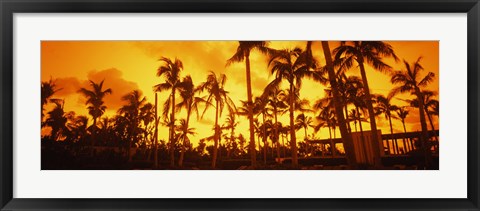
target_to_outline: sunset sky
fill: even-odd
[[[90,89],[88,80],[99,82],[105,78],[104,88],[112,88],[113,94],[104,98],[107,109],[106,116],[113,116],[124,103],[121,99],[122,96],[136,89],[141,90],[146,97],[148,102],[154,103],[154,97],[153,86],[162,82],[163,78],[156,77],[157,68],[164,63],[159,61],[160,57],[177,58],[183,62],[184,68],[181,77],[191,75],[195,86],[206,80],[209,71],[226,74],[228,78],[225,89],[229,92],[236,106],[241,106],[241,100],[245,101],[247,97],[246,91],[245,63],[238,63],[225,67],[226,62],[235,52],[238,45],[238,41],[80,41],[41,41],[41,81],[48,81],[51,77],[56,81],[57,87],[62,89],[52,97],[65,100],[65,111],[73,111],[78,115],[88,115],[85,103],[85,98],[76,91],[83,87]],[[401,42],[387,42],[393,46],[398,57],[412,63],[420,56],[424,56],[421,63],[426,70],[420,75],[424,77],[427,72],[435,72],[436,78],[427,90],[439,92],[439,41],[403,41]],[[267,84],[275,78],[269,72],[266,56],[254,51],[251,55],[252,84],[253,96],[259,96]],[[369,85],[372,93],[387,95],[394,86],[390,82],[390,76],[374,70],[366,64]],[[195,116],[190,120],[190,126],[196,128],[197,135],[190,138],[195,146],[199,139],[213,135],[214,109],[210,109],[202,119],[197,120]],[[311,106],[318,99],[324,97],[325,86],[305,78],[300,94],[302,98],[309,99]],[[271,41],[269,46],[276,49],[280,49],[296,47],[305,48],[306,41]],[[410,113],[407,119],[407,131],[415,131],[420,130],[418,110],[410,107]],[[238,117],[239,125],[235,131],[248,137],[248,122],[245,117]],[[320,42],[316,41],[313,45],[314,56],[319,60],[320,65],[325,65]],[[390,133],[388,122],[382,115],[377,118],[377,124],[383,134]],[[396,96],[392,103],[400,106],[407,105],[402,99],[413,99],[411,95],[405,94]],[[168,127],[159,126],[159,139],[168,140]],[[401,61],[397,63],[391,59],[384,60],[396,70],[404,69],[404,65]],[[169,92],[161,92],[159,96],[159,114],[161,114],[161,107],[168,96]],[[393,118],[394,132],[403,132],[401,121]],[[315,136],[325,140],[329,137],[327,128],[323,128]],[[300,129],[297,133],[297,141],[303,141],[304,131]],[[358,68],[348,71],[347,75],[360,75]],[[279,119],[285,124],[288,124],[288,114]],[[225,110],[219,123],[223,124],[228,110]],[[334,41],[329,43],[332,50],[340,43]],[[177,114],[177,120],[186,116],[183,111]],[[435,128],[439,127],[437,116],[433,117]],[[369,130],[369,124],[363,123],[364,129]],[[309,134],[313,134],[313,129],[309,129]],[[52,104],[46,110],[52,109]],[[90,125],[92,120],[89,115]],[[309,116],[315,116],[310,112]]]

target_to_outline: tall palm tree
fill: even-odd
[[[146,102],[146,98],[142,96],[141,90],[135,90],[125,95],[121,99],[127,103],[119,109],[119,113],[124,115],[128,122],[127,130],[129,136],[127,146],[127,153],[128,159],[130,162],[132,157],[131,152],[131,146],[137,142],[140,134],[140,120],[141,122],[140,110]]]
[[[45,81],[41,83],[41,120],[43,121],[44,114],[43,113],[45,109],[44,108],[45,105],[49,102],[59,102],[59,100],[57,99],[52,99],[52,96],[57,92],[61,90],[61,89],[56,88],[56,83],[51,77],[49,81]]]
[[[265,124],[267,116],[267,110],[268,99],[265,97],[256,97],[254,101],[254,106],[253,111],[254,115],[258,118],[259,115],[262,115],[262,123],[259,122],[258,127],[258,135],[262,137],[262,141],[264,144],[263,148],[264,164],[266,164],[267,139],[268,133],[267,135]],[[260,143],[259,145],[259,151],[260,149]]]
[[[271,74],[274,74],[276,79],[282,80],[286,80],[289,85],[289,105],[290,127],[290,132],[291,140],[290,140],[292,155],[292,166],[298,166],[298,163],[296,139],[294,119],[295,105],[295,96],[300,88],[302,84],[302,78],[308,77],[316,79],[314,71],[313,71],[316,67],[307,61],[308,56],[308,52],[303,51],[299,48],[295,48],[293,49],[286,49],[277,51],[272,55],[268,64],[271,70]]]
[[[391,101],[393,96],[391,95],[390,95],[386,97],[382,95],[376,95],[374,96],[374,100],[376,104],[375,109],[375,114],[378,115],[384,114],[386,119],[389,121],[390,129],[392,136],[393,134],[392,117],[396,118],[392,115],[393,112],[399,108],[397,106],[392,104]],[[392,147],[394,152],[398,153],[398,146],[394,139],[392,139]],[[388,146],[388,150],[390,153],[390,144],[391,143],[387,142]]]
[[[168,107],[163,111],[165,118],[168,114],[169,109],[171,111],[170,118],[172,124],[169,125],[169,132],[170,166],[174,167],[175,163],[174,153],[175,151],[174,129],[175,121],[175,104],[176,90],[178,89],[180,82],[180,74],[183,69],[183,64],[180,60],[176,58],[172,61],[171,59],[164,57],[160,59],[163,63],[157,70],[157,77],[164,77],[165,82],[158,84],[154,86],[154,91],[157,92],[163,92],[161,91],[171,90],[170,97],[165,104]],[[168,105],[171,105],[171,110],[170,109]]]
[[[381,166],[380,147],[379,145],[380,141],[376,135],[377,127],[375,119],[374,110],[365,68],[365,63],[371,66],[376,70],[383,72],[389,72],[392,68],[381,60],[385,57],[392,57],[396,62],[398,59],[391,45],[381,41],[354,41],[350,42],[342,41],[340,46],[334,49],[335,59],[340,65],[340,70],[344,71],[353,67],[355,61],[359,66],[363,83],[366,101],[366,104],[369,115],[371,129],[373,133],[372,139],[374,148],[375,166],[379,167]]]
[[[112,93],[112,89],[108,88],[104,90],[103,87],[104,81],[103,79],[100,83],[96,83],[91,80],[89,80],[92,90],[84,89],[86,88],[82,88],[78,91],[82,94],[87,98],[86,105],[88,105],[87,109],[89,110],[89,114],[91,115],[93,119],[92,132],[92,141],[91,139],[92,155],[93,153],[93,148],[96,136],[97,119],[101,117],[104,113],[107,107],[104,104],[103,98],[107,95]]]
[[[182,108],[186,109],[187,116],[184,123],[186,125],[182,128],[186,130],[181,132],[183,134],[188,134],[189,124],[190,118],[193,111],[196,111],[197,118],[199,117],[198,104],[205,101],[199,97],[195,97],[195,87],[192,79],[190,75],[188,75],[183,78],[179,86],[181,100],[176,106],[177,111],[182,109]],[[180,157],[178,163],[179,166],[182,167],[185,153],[185,149],[187,142],[182,142],[181,149]],[[178,140],[186,141],[185,137]]]
[[[336,72],[335,74],[334,66],[328,41],[323,41],[321,42],[326,62],[326,68],[328,72],[328,76],[330,84],[332,88],[333,100],[335,115],[339,124],[339,128],[341,133],[342,139],[344,146],[348,162],[354,169],[356,166],[356,159],[354,149],[353,147],[351,134],[348,131],[345,118],[343,114],[343,107],[338,90]]]
[[[251,165],[254,166],[256,165],[255,141],[253,117],[253,100],[251,84],[250,56],[251,50],[257,50],[263,53],[267,54],[271,51],[267,46],[269,42],[263,41],[239,41],[239,45],[235,53],[227,62],[227,66],[233,63],[241,62],[245,61],[246,69],[245,67],[246,73],[247,99],[247,104],[249,124],[250,140],[249,144],[250,148],[251,161]]]
[[[277,158],[280,158],[280,150],[279,133],[281,128],[281,124],[278,120],[278,114],[282,115],[283,114],[288,110],[288,103],[286,103],[287,96],[285,91],[281,90],[277,87],[273,87],[269,90],[268,85],[265,89],[266,92],[269,109],[272,113],[270,115],[274,117],[273,127],[272,142],[276,143],[277,147]]]
[[[435,79],[435,75],[433,72],[429,72],[423,77],[419,76],[424,69],[420,62],[423,57],[419,57],[416,61],[411,64],[404,60],[405,70],[396,71],[392,74],[391,81],[393,85],[399,85],[392,90],[392,94],[399,93],[410,93],[417,97],[419,104],[418,108],[419,108],[420,119],[422,131],[421,136],[421,146],[424,153],[425,159],[424,166],[428,167],[430,163],[430,149],[428,141],[427,126],[425,116],[424,97],[421,89],[424,88],[431,82]]]
[[[227,78],[225,74],[221,74],[218,78],[214,72],[210,72],[207,77],[207,80],[199,85],[196,89],[200,92],[206,91],[208,94],[204,98],[206,102],[206,105],[201,117],[203,117],[208,108],[215,104],[215,124],[214,145],[212,161],[212,168],[216,167],[217,154],[219,142],[220,134],[220,127],[218,121],[222,114],[223,110],[226,105],[230,112],[236,112],[236,108],[233,102],[229,96],[228,97],[229,92],[224,89]],[[215,103],[212,102],[215,101]]]

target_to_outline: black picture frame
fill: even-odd
[[[479,210],[479,143],[479,107],[478,103],[480,83],[479,71],[480,49],[479,41],[480,7],[478,0],[364,0],[250,0],[233,0],[229,1],[213,0],[95,0],[84,1],[76,0],[71,1],[63,0],[0,0],[1,18],[1,38],[0,42],[1,48],[0,97],[1,101],[0,110],[0,154],[1,158],[0,169],[0,204],[1,210],[64,210],[68,209],[89,210],[116,210],[120,209],[143,210],[193,210],[197,209],[206,210],[303,210],[307,209],[330,210],[380,209],[385,210],[393,209],[402,210]],[[15,108],[13,104],[13,14],[19,13],[125,13],[239,13],[256,12],[275,13],[281,12],[293,13],[467,13],[468,37],[468,176],[468,197],[464,199],[112,199],[25,199],[13,198],[13,142],[14,138],[13,129],[13,112]]]

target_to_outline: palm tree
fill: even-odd
[[[316,79],[314,71],[312,70],[316,68],[312,61],[308,61],[308,52],[303,51],[299,48],[292,49],[288,49],[280,50],[276,52],[271,57],[268,65],[271,69],[271,74],[274,74],[276,79],[280,80],[284,80],[288,81],[289,85],[289,100],[290,132],[291,140],[290,140],[292,155],[292,165],[296,167],[298,163],[295,129],[294,121],[295,103],[295,96],[300,88],[302,84],[302,79],[305,77],[310,77]]]
[[[365,95],[363,91],[363,85],[362,81],[359,77],[355,76],[348,76],[348,77],[344,74],[342,74],[339,79],[339,83],[340,93],[343,97],[345,109],[345,115],[348,116],[348,106],[349,104],[353,104],[355,106],[357,115],[358,114],[360,114],[359,109],[361,108],[365,108]],[[351,131],[350,124],[350,120],[346,121],[348,122],[347,126],[348,126],[350,133]]]
[[[303,113],[302,113],[298,115],[297,116],[295,120],[295,126],[297,130],[304,129],[304,143],[307,148],[307,152],[308,151],[308,147],[307,140],[309,139],[308,136],[308,128],[314,128],[313,120],[312,117],[308,116],[307,116]]]
[[[227,78],[225,74],[221,74],[218,78],[214,72],[210,72],[208,76],[206,81],[200,84],[196,89],[200,92],[206,91],[208,94],[204,98],[206,102],[206,105],[201,117],[203,117],[208,108],[209,108],[213,105],[215,105],[215,124],[214,145],[212,161],[212,168],[215,168],[216,166],[217,153],[220,135],[220,127],[218,121],[222,113],[224,107],[227,106],[230,112],[236,112],[236,108],[232,100],[228,95],[229,92],[224,89]],[[213,104],[214,100],[216,104]]]
[[[399,108],[391,103],[392,95],[386,97],[382,95],[376,95],[374,101],[376,102],[375,113],[377,115],[384,114],[386,119],[389,121],[390,129],[392,135],[393,133],[393,128],[391,118],[395,116],[392,116],[392,112],[393,112]],[[392,139],[392,145],[394,153],[398,153],[398,144],[394,141],[396,140]],[[388,150],[390,154],[390,144],[387,140]]]
[[[196,135],[195,128],[189,128],[189,126],[187,120],[183,119],[181,119],[180,122],[180,124],[176,126],[176,130],[178,134],[177,140],[178,139],[182,144],[182,153],[181,155],[183,155],[186,147],[190,142],[189,135]],[[179,166],[182,167],[183,165],[183,156],[182,156],[181,156],[179,160]]]
[[[433,133],[435,134],[435,128],[432,120],[431,115],[438,111],[438,104],[439,104],[438,100],[434,99],[434,96],[438,95],[437,94],[437,93],[432,91],[426,90],[422,90],[422,92],[424,99],[424,108],[425,112],[430,124],[432,132]],[[419,104],[418,99],[415,99],[411,100],[405,100],[410,103],[411,106],[416,107],[418,108]],[[436,134],[435,137],[436,139]]]
[[[414,63],[410,64],[404,60],[405,70],[397,71],[392,74],[391,81],[393,85],[399,85],[393,89],[392,94],[399,93],[406,93],[408,92],[417,97],[419,104],[418,108],[419,108],[420,119],[422,131],[421,140],[421,145],[423,152],[424,150],[425,162],[423,163],[427,168],[430,163],[430,148],[428,143],[427,126],[425,116],[424,97],[421,88],[425,87],[434,80],[435,74],[431,72],[427,73],[427,75],[422,78],[420,74],[424,69],[420,62],[423,57],[419,57]]]
[[[150,127],[151,123],[155,121],[154,105],[150,103],[145,103],[140,109],[140,118],[143,123],[144,127],[145,127],[143,131],[143,137],[145,142],[148,142],[148,137],[153,135],[151,131],[155,128]],[[153,145],[154,139],[155,138],[151,137],[150,142],[151,145]]]
[[[154,86],[154,92],[160,92],[168,90],[171,90],[170,99],[166,101],[165,106],[163,111],[165,118],[168,114],[169,109],[171,111],[170,118],[172,122],[169,129],[170,157],[170,165],[172,168],[175,164],[174,152],[175,152],[174,128],[175,122],[175,103],[176,91],[179,87],[180,82],[180,73],[183,69],[183,64],[177,57],[173,62],[170,58],[163,57],[159,60],[164,63],[157,69],[157,77],[164,77],[165,82],[158,84]],[[171,110],[169,108],[171,105]]]
[[[314,128],[315,133],[316,132],[320,131],[321,127],[327,127],[329,131],[329,134],[330,144],[332,147],[333,150],[335,145],[332,137],[332,129],[333,131],[333,138],[335,138],[336,134],[336,126],[338,125],[334,110],[333,103],[330,102],[330,103],[325,106],[322,106],[320,101],[317,101],[314,106],[317,110],[320,110],[320,112],[315,118],[318,123],[317,124]]]
[[[120,108],[118,112],[124,115],[128,122],[127,128],[129,135],[127,147],[127,155],[130,162],[132,157],[130,150],[133,143],[134,145],[138,140],[140,133],[140,127],[139,129],[141,119],[140,110],[146,102],[146,98],[142,97],[142,93],[138,90],[135,90],[127,94],[122,97],[122,100],[127,102],[127,104]]]
[[[351,134],[349,133],[346,125],[346,121],[343,114],[343,107],[342,103],[340,99],[340,94],[338,90],[336,74],[334,68],[334,64],[332,58],[328,41],[322,41],[322,46],[326,62],[326,68],[328,72],[328,76],[330,84],[332,88],[333,100],[335,115],[339,124],[339,126],[347,158],[350,165],[355,168],[356,166],[356,159],[354,149],[353,147]]]
[[[425,95],[425,106],[426,106],[425,110],[428,116],[431,127],[434,134],[438,142],[438,138],[437,135],[435,131],[435,127],[434,127],[432,119],[432,115],[438,116],[439,114],[439,101],[435,99],[431,99],[432,96]]]
[[[56,141],[65,134],[68,130],[67,123],[68,119],[67,117],[67,113],[64,112],[64,107],[63,101],[61,102],[54,102],[56,106],[55,107],[54,109],[49,112],[48,113],[48,117],[45,122],[46,125],[52,128],[50,137],[52,141]]]
[[[181,134],[188,134],[189,124],[190,118],[193,110],[197,113],[197,118],[199,117],[198,104],[205,101],[199,97],[195,97],[195,87],[192,80],[191,76],[187,74],[187,76],[183,78],[179,86],[181,100],[176,106],[176,110],[180,110],[185,107],[187,115],[185,122],[186,126],[182,127],[186,130],[181,132]],[[182,142],[180,157],[178,163],[179,166],[182,167],[185,153],[185,149],[187,142]],[[185,137],[178,140],[186,141]]]
[[[371,130],[373,135],[372,137],[375,159],[375,166],[379,167],[381,166],[381,162],[379,142],[378,138],[376,134],[377,129],[372,101],[364,63],[368,64],[376,70],[383,72],[387,72],[391,70],[391,67],[382,61],[382,58],[391,57],[397,61],[398,59],[393,50],[392,46],[381,41],[358,41],[348,42],[342,41],[340,46],[334,49],[335,59],[340,65],[340,70],[343,71],[352,68],[355,61],[358,65],[362,78],[366,101],[366,104],[369,115]]]
[[[396,110],[397,118],[401,120],[403,127],[405,136],[403,140],[403,143],[405,149],[406,147],[406,134],[407,132],[405,124],[405,120],[409,113],[409,111],[405,108],[407,107],[400,107]],[[405,151],[406,153],[406,148]]]
[[[230,137],[228,138],[229,142],[229,146],[227,152],[227,158],[229,158],[231,154],[231,149],[236,145],[235,140],[236,140],[235,133],[235,129],[238,125],[238,123],[236,120],[236,113],[234,112],[229,112],[229,113],[225,120],[225,123],[223,127],[228,130],[230,130]]]
[[[101,117],[104,113],[107,107],[104,104],[103,98],[107,95],[112,93],[112,89],[109,88],[104,90],[103,89],[104,80],[103,79],[100,83],[96,83],[90,80],[89,80],[92,90],[84,89],[86,88],[82,88],[78,91],[82,94],[87,98],[86,105],[88,105],[87,109],[89,110],[89,114],[91,115],[93,119],[92,132],[92,141],[91,139],[92,155],[93,153],[93,148],[95,140],[97,123],[97,119]]]
[[[57,90],[55,81],[50,78],[50,80],[41,83],[41,119],[43,122],[43,118],[44,116],[43,111],[45,110],[44,107],[48,102],[59,102],[59,100],[57,99],[51,99],[52,96],[61,89],[58,89]]]
[[[307,134],[308,127],[309,128],[314,128],[313,121],[312,117],[308,116],[307,116],[303,113],[302,113],[298,115],[297,116],[295,120],[295,125],[297,129],[299,129],[303,128],[304,130],[304,139],[306,140],[308,139]]]
[[[258,135],[262,137],[262,141],[264,144],[263,148],[264,164],[266,164],[267,139],[268,133],[267,135],[265,124],[267,116],[267,109],[268,99],[265,97],[256,97],[254,101],[253,113],[255,114],[258,119],[258,115],[262,115],[262,123],[259,122],[257,126],[258,126]],[[260,149],[260,143],[259,145],[259,151]]]
[[[69,123],[67,123],[67,125],[68,129],[72,132],[70,133],[71,137],[70,138],[72,142],[83,142],[86,138],[88,134],[87,132],[88,122],[88,117],[80,115],[81,116],[77,116]]]
[[[252,112],[253,107],[251,82],[250,59],[250,54],[252,50],[257,50],[263,53],[267,54],[271,51],[267,46],[268,43],[265,41],[239,41],[239,45],[235,53],[227,62],[227,66],[233,63],[241,62],[245,61],[246,68],[246,74],[247,96],[247,104],[249,124],[250,140],[249,144],[250,146],[251,164],[253,167],[256,165],[255,144],[253,116],[253,110]]]
[[[353,120],[355,128],[355,132],[358,132],[357,127],[357,122],[360,127],[361,132],[363,132],[363,128],[362,127],[361,122],[367,122],[367,121],[357,109],[351,109],[348,115],[348,118],[351,120]]]
[[[280,122],[278,120],[278,116],[279,112],[282,116],[288,109],[288,105],[285,101],[287,98],[286,92],[282,90],[281,90],[277,87],[272,87],[272,89],[269,89],[268,86],[265,89],[267,97],[269,109],[271,111],[274,118],[273,128],[274,130],[272,136],[272,142],[276,143],[277,147],[277,158],[280,158],[280,153],[279,132],[281,127],[282,127]]]

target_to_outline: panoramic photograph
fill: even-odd
[[[439,41],[392,41],[386,40],[350,41],[276,41],[112,41],[108,40],[88,41],[53,40],[41,42],[41,170],[439,170]]]

